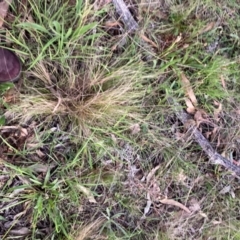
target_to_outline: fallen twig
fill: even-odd
[[[165,198],[163,199],[161,199],[160,202],[164,204],[172,205],[180,208],[186,212],[190,214],[191,212],[188,208],[181,203],[176,201],[177,200]]]
[[[216,164],[224,166],[226,169],[230,170],[236,174],[238,176],[240,176],[240,167],[235,164],[234,164],[229,160],[225,158],[215,151],[209,142],[202,134],[197,128],[197,124],[196,123],[189,114],[186,113],[181,107],[173,98],[169,97],[168,100],[169,104],[173,106],[175,108],[175,112],[179,120],[186,126],[187,126],[188,131],[191,135],[194,140],[201,146],[202,150],[206,153],[209,158],[209,159],[212,164]]]
[[[152,58],[155,54],[153,48],[158,48],[157,44],[156,44],[148,38],[146,36],[143,31],[141,31],[140,32],[138,23],[136,22],[131,14],[123,0],[113,0],[113,3],[115,8],[127,31],[127,33],[132,33],[137,32],[139,35],[141,39],[140,43],[140,46],[148,52],[147,59],[149,60],[153,59]],[[122,42],[126,42],[124,38]],[[125,39],[128,34],[124,36]]]
[[[135,31],[139,28],[138,24],[134,19],[131,14],[123,0],[113,0],[113,3],[116,9],[116,10],[120,17],[126,27],[128,31]]]

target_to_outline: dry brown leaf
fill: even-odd
[[[87,188],[82,185],[78,184],[77,186],[80,191],[84,193],[87,197],[90,203],[97,203],[91,191]]]
[[[187,132],[190,128],[191,130],[194,126],[195,128],[197,124],[195,120],[192,119],[188,119],[184,124],[184,128]]]
[[[3,23],[8,11],[9,5],[11,4],[12,0],[4,0],[4,1],[0,3],[0,28],[2,28]]]
[[[114,143],[117,143],[117,139],[115,135],[113,134],[111,134],[111,138]]]
[[[193,90],[191,86],[191,83],[190,82],[184,73],[182,71],[181,76],[181,81],[184,88],[185,93],[189,98],[194,106],[196,107],[197,105],[197,100]]]
[[[191,212],[187,207],[180,203],[172,199],[168,199],[166,198],[159,201],[164,204],[171,205],[178,207],[190,214]]]
[[[20,128],[20,132],[18,136],[20,138],[26,138],[28,135],[28,130],[25,128]]]
[[[177,37],[174,42],[173,44],[175,44],[181,41],[182,37],[182,34],[181,34],[178,36]]]
[[[140,132],[141,129],[139,124],[137,123],[135,124],[133,124],[130,128],[132,136],[133,135],[135,135]]]
[[[215,22],[211,22],[206,25],[208,26],[206,26],[198,32],[198,34],[202,34],[209,31],[213,29],[216,23]]]
[[[226,83],[224,78],[222,74],[220,77],[222,85],[225,90],[227,90]]]
[[[222,224],[222,221],[213,220],[213,222],[212,220],[213,225],[217,225]]]
[[[198,127],[201,123],[208,123],[212,125],[214,124],[209,120],[207,119],[208,115],[207,114],[204,110],[200,109],[198,110],[197,111],[194,116],[194,120],[196,121]]]
[[[151,170],[148,174],[146,179],[146,183],[149,184],[150,182],[150,181],[155,174],[156,172],[160,167],[160,165],[157,166]]]
[[[203,212],[201,211],[200,210],[199,215],[202,216],[204,218],[209,218],[206,216],[208,215]]]
[[[12,104],[16,103],[18,102],[20,98],[20,94],[19,91],[15,85],[14,87],[13,87],[9,89],[5,92],[4,93],[2,97],[2,99],[5,103]]]
[[[121,26],[121,23],[118,21],[106,21],[104,24],[104,26],[110,28],[118,26]]]
[[[215,108],[214,111],[214,119],[218,122],[220,118],[219,119],[219,115],[222,111],[222,104],[220,103],[218,103],[218,108]]]
[[[39,149],[37,149],[36,152],[37,155],[41,158],[45,157],[46,155]]]
[[[219,107],[220,103],[218,101],[214,100],[213,102],[214,106]]]
[[[197,123],[197,127],[198,126],[202,123],[208,120],[206,119],[202,116],[202,113],[199,109],[194,115],[194,119]]]
[[[187,107],[186,111],[190,114],[194,114],[196,110],[191,101],[189,98],[185,98],[185,102]]]
[[[140,36],[145,42],[149,43],[154,47],[158,49],[158,48],[157,44],[153,42],[153,41],[146,37],[147,36],[143,33],[141,33]]]

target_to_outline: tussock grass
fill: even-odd
[[[29,62],[25,82],[26,87],[25,92],[21,94],[18,106],[12,108],[5,115],[14,115],[23,121],[32,117],[44,114],[53,115],[66,115],[85,129],[90,126],[112,125],[124,115],[130,116],[129,120],[136,118],[141,119],[141,102],[146,92],[144,85],[150,80],[157,76],[157,72],[153,74],[149,72],[149,68],[144,62],[140,60],[141,56],[134,49],[129,52],[124,52],[115,58],[113,53],[108,48],[107,35],[100,30],[101,22],[92,22],[92,18],[96,17],[99,13],[93,11],[93,5],[88,3],[81,7],[76,12],[65,3],[60,9],[56,9],[52,4],[47,9],[45,5],[38,2],[30,2],[29,9],[29,14],[31,21],[16,23],[16,28],[24,34],[20,35],[18,39],[9,37],[16,47],[20,47],[22,56]],[[99,46],[100,41],[106,41],[105,45]],[[25,34],[28,34],[30,39],[26,38]]]

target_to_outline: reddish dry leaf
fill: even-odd
[[[172,199],[168,199],[166,198],[159,201],[164,204],[171,205],[178,207],[190,214],[191,212],[187,207],[180,203]]]
[[[193,90],[191,86],[190,82],[187,78],[184,73],[181,73],[181,81],[184,88],[185,93],[189,98],[194,106],[196,107],[197,105],[197,100]]]
[[[0,3],[0,27],[1,29],[5,18],[6,17],[9,6],[11,4],[12,0],[4,0],[4,1]]]

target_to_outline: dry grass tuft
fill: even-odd
[[[76,235],[78,236],[74,239],[76,240],[80,240],[95,239],[102,239],[99,233],[99,230],[103,225],[105,221],[105,219],[103,218],[99,218],[95,220],[88,224],[86,224],[80,227]]]
[[[85,127],[88,126],[111,126],[120,118],[127,115],[131,118],[141,118],[141,100],[144,96],[145,92],[143,86],[145,79],[153,77],[144,73],[145,68],[144,63],[138,63],[134,60],[121,65],[117,62],[107,66],[102,66],[96,61],[91,62],[91,64],[86,63],[75,60],[75,67],[64,67],[60,65],[45,61],[41,61],[35,65],[34,69],[30,72],[28,82],[29,86],[26,92],[20,96],[20,101],[16,107],[12,107],[5,115],[13,115],[21,121],[43,114],[53,116],[57,114],[62,115],[67,115],[71,119],[75,119],[77,124]]]

